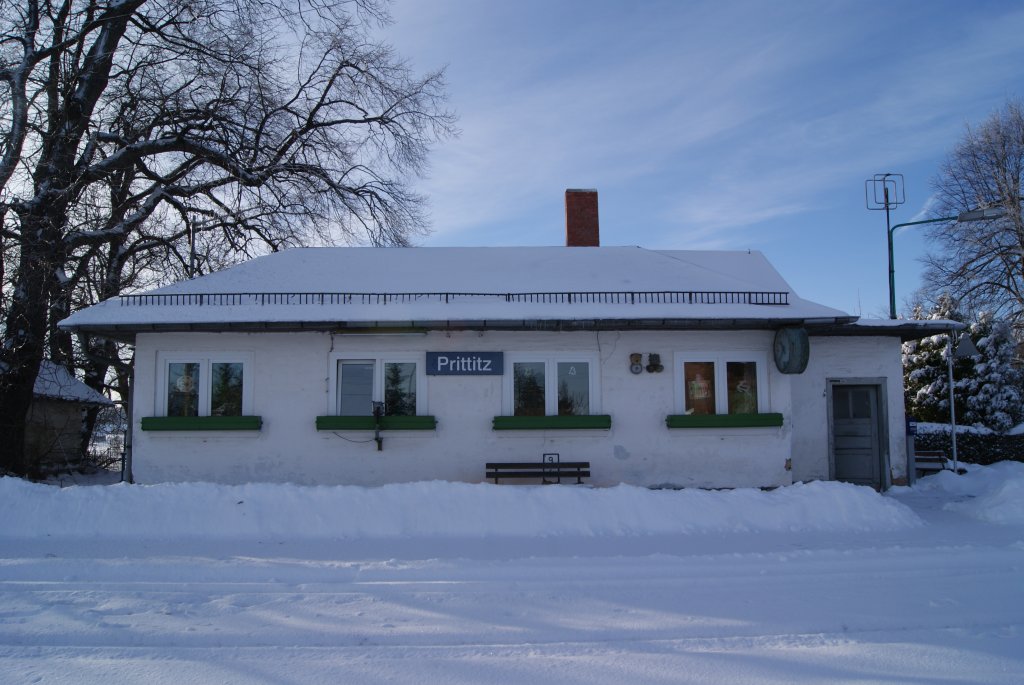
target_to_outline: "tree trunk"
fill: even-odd
[[[122,466],[122,481],[134,484],[132,447],[133,443],[134,408],[134,364],[135,358],[134,353],[128,363],[116,365],[115,369],[117,380],[117,384],[114,389],[121,396],[125,413],[126,427],[124,439]]]
[[[68,74],[74,81],[74,88],[63,101],[60,96],[60,50],[51,54],[46,85],[48,114],[46,135],[33,171],[33,197],[13,206],[20,223],[20,259],[14,279],[10,305],[4,323],[4,346],[0,354],[0,445],[0,468],[22,476],[34,470],[25,452],[26,420],[33,395],[34,385],[46,348],[50,309],[56,270],[64,268],[67,255],[63,238],[67,225],[68,206],[82,189],[73,188],[78,173],[76,156],[98,101],[107,86],[115,53],[131,17],[145,0],[127,0],[107,8],[94,18],[98,26],[94,40],[76,71]]]
[[[5,323],[7,335],[6,345],[1,354],[5,372],[0,385],[0,469],[19,475],[29,475],[35,466],[25,451],[26,421],[34,393],[34,386],[44,354],[47,329],[49,271],[53,268],[52,249],[40,237],[48,234],[41,220],[34,226],[24,222],[25,235],[37,236],[35,240],[23,240],[20,256],[21,258]]]

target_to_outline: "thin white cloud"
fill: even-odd
[[[915,214],[911,218],[906,221],[913,222],[924,220],[931,218],[932,211],[938,203],[938,201],[935,195],[932,195],[927,198],[925,202]]]
[[[695,69],[692,65],[705,63],[709,54],[703,45],[691,45],[688,50],[672,55],[672,46],[624,57],[622,62],[598,71],[551,75],[544,83],[525,89],[509,88],[495,94],[492,87],[461,108],[464,137],[438,153],[427,189],[435,199],[434,210],[437,231],[455,230],[494,217],[507,216],[508,210],[541,193],[556,193],[560,178],[587,176],[579,180],[595,186],[658,173],[668,166],[677,166],[690,150],[732,133],[778,104],[759,102],[751,96],[769,76],[771,61],[762,54],[737,55],[714,69]],[[699,155],[694,153],[694,168],[701,164]],[[496,198],[494,188],[502,189]]]
[[[928,17],[913,17],[921,6],[844,3],[814,6],[760,3],[668,3],[636,6],[578,3],[580,21],[567,24],[565,7],[528,1],[514,4],[404,1],[396,12],[399,50],[412,46],[418,67],[449,63],[454,106],[461,114],[462,138],[437,149],[430,178],[421,187],[432,199],[436,243],[456,238],[461,232],[524,215],[566,187],[583,185],[616,190],[635,198],[635,186],[644,187],[646,220],[660,222],[660,236],[687,235],[688,244],[723,246],[763,241],[758,223],[809,212],[833,201],[837,191],[861,193],[863,179],[880,169],[938,156],[958,138],[965,121],[996,106],[1007,94],[1007,84],[1022,83],[1016,69],[1024,55],[1024,11],[982,17],[955,3],[936,3],[928,8],[962,17],[943,25],[950,35],[931,37]],[[890,34],[871,17],[883,7],[891,19]]]

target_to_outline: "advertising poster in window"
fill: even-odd
[[[714,384],[715,370],[713,362],[685,362],[684,367],[684,385],[686,410],[688,414],[704,415],[715,414],[715,388]]]
[[[728,414],[758,414],[757,395],[757,374],[755,362],[727,362],[726,367],[728,394]]]

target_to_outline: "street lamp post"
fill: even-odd
[[[955,330],[951,328],[947,336],[947,361],[949,392],[951,439],[951,446],[954,473],[959,472],[957,445],[957,430],[956,423],[954,377],[953,366],[954,358],[968,358],[981,355],[966,331],[962,333],[955,346],[953,340]]]
[[[961,223],[990,220],[1000,218],[1005,215],[1005,210],[1000,207],[989,207],[962,212],[958,215],[901,223],[887,229],[888,237],[889,289],[890,319],[896,319],[895,282],[894,251],[894,244],[893,237],[897,230],[907,227],[919,225],[953,221],[957,223]]]

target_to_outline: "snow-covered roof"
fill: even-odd
[[[113,401],[78,380],[63,367],[48,360],[43,360],[40,367],[34,386],[34,395],[38,397],[96,405],[113,406]]]
[[[772,326],[784,322],[848,323],[857,317],[798,297],[760,251],[662,251],[631,247],[433,247],[429,248],[297,248],[254,259],[222,271],[138,295],[114,298],[76,313],[60,324],[67,328],[114,331],[271,325],[275,328],[364,325],[507,325],[517,322],[546,322],[671,321],[681,326],[726,324]]]

